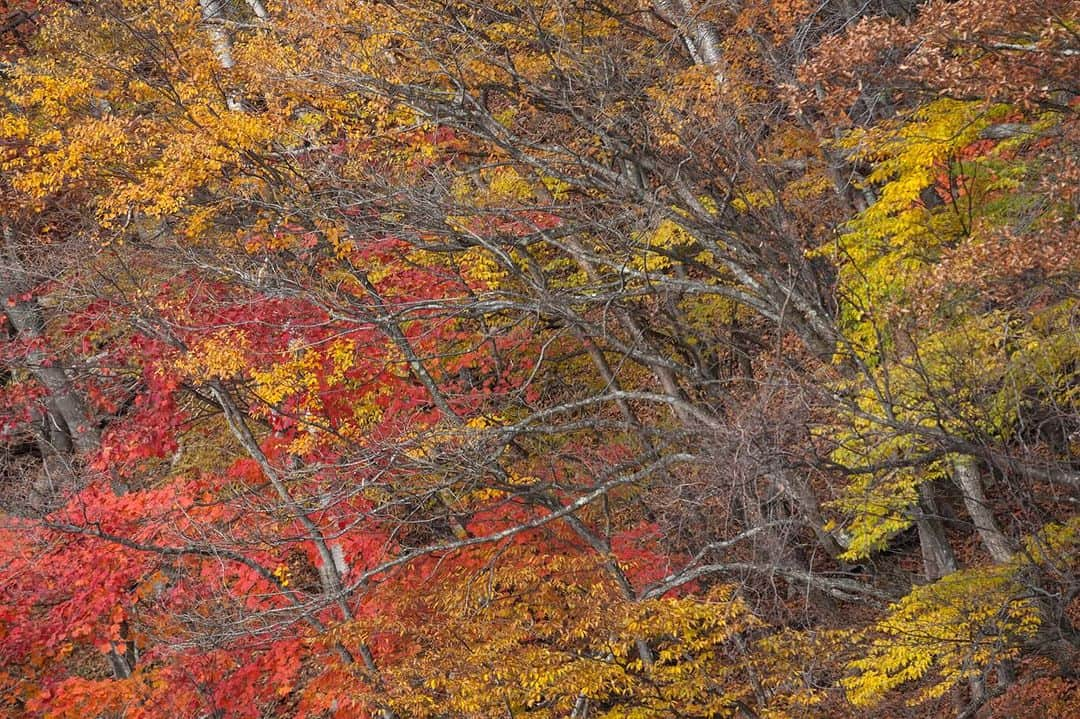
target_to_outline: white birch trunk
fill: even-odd
[[[659,15],[678,28],[695,62],[712,68],[719,83],[724,81],[724,63],[719,32],[712,24],[701,19],[689,0],[654,0],[654,7]]]
[[[269,20],[269,14],[261,0],[246,0],[248,5],[256,16],[261,20]]]
[[[232,68],[235,64],[232,52],[232,40],[224,24],[224,15],[223,0],[199,0],[200,7],[203,19],[207,25],[214,52],[221,67],[226,70]]]

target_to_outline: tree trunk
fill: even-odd
[[[200,7],[203,19],[206,23],[216,57],[222,68],[228,70],[236,64],[232,54],[232,40],[227,30],[224,26],[224,0],[199,0]]]
[[[35,347],[26,353],[26,366],[33,376],[51,393],[46,405],[51,415],[50,438],[55,439],[56,431],[66,431],[75,450],[80,453],[87,453],[97,448],[100,440],[100,434],[84,400],[73,386],[64,368],[43,350]],[[37,340],[43,337],[44,323],[40,308],[35,300],[18,302],[12,307],[8,307],[5,313],[19,337],[25,340]],[[0,295],[10,295],[7,287],[0,285]]]
[[[958,455],[953,462],[953,479],[962,492],[965,507],[984,545],[994,562],[1001,564],[1009,562],[1013,554],[1013,550],[1008,540],[1002,532],[992,512],[984,490],[979,468],[976,459],[969,455]]]
[[[688,0],[654,0],[654,7],[659,15],[678,29],[695,63],[710,66],[714,71],[719,82],[723,82],[723,56],[721,51],[719,34],[712,24],[699,18],[697,12]]]
[[[75,485],[76,475],[73,457],[88,454],[96,450],[100,442],[100,433],[90,407],[83,396],[75,387],[63,364],[45,345],[45,321],[41,305],[36,299],[19,299],[23,294],[31,290],[35,281],[25,266],[16,247],[15,228],[3,220],[3,263],[0,268],[0,301],[4,301],[4,312],[17,339],[26,342],[28,348],[23,358],[23,366],[47,391],[38,432],[38,442],[43,459],[42,476],[29,487],[29,510],[33,512],[48,511],[54,498]]]
[[[923,483],[918,487],[919,500],[916,510],[916,523],[923,559],[925,576],[927,580],[933,581],[958,570],[956,558],[945,534],[932,483]]]

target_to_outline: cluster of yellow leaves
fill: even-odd
[[[768,700],[758,713],[764,719],[823,716],[817,708],[825,701],[845,658],[851,655],[856,646],[852,630],[844,629],[812,628],[803,631],[787,628],[765,636],[754,643],[749,662],[761,691],[767,694]]]
[[[679,251],[696,246],[697,242],[694,237],[681,226],[669,219],[663,219],[656,228],[645,237],[637,254],[630,258],[627,264],[628,269],[640,272],[647,273],[670,269],[673,263],[671,255]]]
[[[859,707],[874,704],[886,692],[923,677],[933,670],[938,679],[919,695],[920,700],[938,697],[959,682],[980,676],[988,666],[1015,655],[1019,641],[1034,634],[1041,622],[1033,601],[1016,599],[1020,588],[1013,581],[1014,567],[995,566],[954,573],[933,584],[917,588],[891,608],[887,616],[871,630],[880,637],[872,641],[867,655],[848,664],[855,673],[843,681],[850,700]]]
[[[864,181],[865,186],[879,188],[876,202],[850,222],[835,247],[847,298],[846,308],[849,338],[859,352],[875,353],[885,321],[882,313],[936,256],[941,247],[956,239],[965,231],[959,208],[929,209],[921,196],[933,188],[937,176],[960,149],[977,139],[981,130],[1004,112],[1004,107],[988,111],[977,103],[938,99],[900,119],[870,128],[854,130],[839,143],[855,159],[873,163],[873,168]]]
[[[292,572],[289,566],[282,564],[275,568],[272,573],[275,578],[277,579],[281,587],[288,587],[291,581]]]
[[[353,441],[362,441],[365,431],[382,418],[382,410],[376,401],[387,392],[386,386],[375,383],[363,383],[363,379],[349,374],[356,366],[359,348],[355,339],[340,337],[322,345],[295,347],[290,358],[267,366],[250,370],[254,394],[268,407],[277,407],[288,400],[295,400],[289,411],[302,421],[309,420],[308,431],[299,435],[290,446],[290,451],[301,454],[312,449],[322,437],[317,427],[328,415],[324,397],[348,393],[353,399],[350,407],[351,416],[337,417],[336,433]]]
[[[625,599],[595,558],[564,556],[523,557],[473,574],[464,572],[425,601],[426,610],[439,614],[425,635],[409,637],[418,644],[406,660],[388,667],[383,678],[392,697],[391,705],[399,714],[419,717],[445,715],[479,718],[524,711],[535,717],[567,717],[579,703],[589,702],[591,715],[608,719],[666,717],[675,706],[688,716],[734,717],[737,704],[751,693],[738,664],[731,659],[736,637],[759,624],[729,588],[718,588],[701,597],[669,598],[633,602]],[[363,620],[348,630],[369,637],[390,628],[376,620]]]
[[[1070,298],[1032,315],[1029,321],[1014,331],[1006,350],[1008,358],[1002,373],[1000,387],[990,406],[990,418],[1003,433],[1014,429],[1019,421],[1019,411],[1025,400],[1036,397],[1066,412],[1080,412],[1080,301]]]
[[[1080,564],[1080,555],[1076,551],[1080,544],[1080,517],[1074,517],[1063,523],[1052,523],[1044,527],[1040,533],[1025,540],[1024,549],[1029,561],[1034,565],[1055,568],[1060,572]]]
[[[841,682],[850,701],[857,706],[870,706],[883,700],[889,692],[912,685],[920,689],[912,700],[912,704],[939,697],[957,684],[973,679],[982,679],[989,668],[1019,655],[1022,645],[1039,633],[1045,618],[1029,583],[1040,574],[1050,577],[1074,576],[1077,569],[1077,549],[1080,544],[1080,519],[1074,518],[1062,524],[1052,523],[1023,541],[1023,549],[1008,563],[957,571],[929,585],[917,587],[889,608],[885,616],[855,639],[861,655],[845,664],[849,673]]]
[[[261,399],[270,405],[278,405],[288,397],[302,392],[317,393],[323,383],[332,384],[334,380],[342,380],[346,372],[354,365],[356,348],[349,340],[338,339],[323,348],[315,347],[296,347],[291,359],[271,365],[267,370],[252,370],[252,377],[256,384],[257,392]],[[333,369],[328,377],[323,373],[326,358],[332,359]]]
[[[887,615],[868,632],[869,642],[866,654],[847,665],[852,674],[842,681],[850,701],[857,706],[869,706],[881,700],[886,693],[930,675],[935,679],[917,695],[916,702],[938,697],[960,682],[981,677],[987,668],[1017,655],[1020,643],[1038,631],[1042,620],[1034,600],[1022,598],[1024,589],[1015,579],[1020,565],[996,565],[953,573],[932,584],[917,588],[891,607]]]
[[[14,189],[32,201],[74,190],[91,193],[98,220],[105,227],[127,227],[132,218],[192,216],[186,228],[189,237],[202,237],[215,226],[215,215],[229,211],[230,201],[209,209],[191,198],[213,188],[233,197],[260,196],[266,189],[261,177],[234,171],[245,162],[307,138],[304,122],[311,113],[297,113],[291,101],[268,94],[267,106],[259,113],[240,106],[271,82],[240,66],[225,74],[211,48],[196,4],[155,5],[131,0],[117,3],[114,15],[102,13],[100,24],[88,23],[75,6],[60,6],[39,34],[40,51],[14,69],[12,78],[0,90],[6,111],[0,113],[0,135],[6,147],[0,162]],[[151,39],[168,37],[169,53],[156,53]],[[276,58],[285,48],[277,47]]]
[[[855,472],[844,496],[833,505],[849,514],[852,541],[846,556],[854,560],[882,549],[892,536],[910,526],[918,485],[947,475],[946,462],[940,455],[942,437],[1011,441],[1019,428],[1020,410],[1035,397],[1067,412],[1075,410],[1076,304],[1066,300],[1025,312],[975,306],[965,292],[964,279],[935,278],[950,287],[939,293],[936,307],[921,307],[913,298],[945,251],[1001,240],[998,235],[1020,219],[1028,227],[1057,217],[1052,208],[1038,208],[1045,218],[1033,214],[1031,193],[1016,189],[1021,180],[1033,181],[1027,161],[1011,155],[1035,134],[993,143],[978,140],[986,126],[1012,112],[1011,108],[940,98],[900,118],[852,132],[839,143],[856,158],[873,164],[864,184],[875,189],[878,200],[848,224],[837,244],[846,348],[864,363],[864,374],[845,387],[851,405],[828,433],[837,446],[832,458]],[[1061,119],[1035,117],[1031,133],[1037,133]],[[943,201],[935,207],[927,206],[928,192]]]
[[[1002,344],[1010,329],[1008,318],[993,313],[923,338],[917,355],[875,368],[870,375],[851,385],[855,392],[850,412],[844,412],[830,432],[838,447],[831,455],[840,465],[856,470],[845,494],[832,505],[850,514],[848,559],[860,559],[882,549],[891,537],[910,526],[915,519],[909,511],[916,501],[918,484],[947,476],[948,461],[934,454],[937,437],[960,434],[977,429],[997,435],[1001,429],[987,409],[1007,365],[1007,351]],[[892,467],[858,472],[858,468]]]
[[[832,459],[849,468],[888,466],[893,468],[855,473],[843,496],[831,505],[852,517],[846,529],[852,538],[845,557],[856,560],[883,549],[890,538],[912,524],[918,484],[949,476],[950,462],[933,452],[940,437],[976,432],[1008,441],[1019,428],[1019,409],[1033,397],[1040,397],[1065,411],[1075,411],[1080,404],[1076,383],[1080,341],[1076,326],[1077,304],[1068,300],[1036,315],[1024,324],[1002,313],[990,313],[922,338],[918,355],[875,368],[870,379],[858,384],[851,413],[844,413],[829,435],[838,443]]]
[[[695,133],[702,123],[713,119],[717,107],[731,97],[725,97],[724,88],[718,81],[716,69],[701,65],[693,65],[674,73],[667,85],[651,87],[646,90],[657,106],[658,114],[655,124],[655,130],[661,147],[676,149],[682,146],[688,133]]]
[[[534,191],[533,185],[513,167],[497,167],[485,173],[487,182],[487,189],[491,196],[478,197],[480,206],[503,206],[509,202],[519,202],[533,197]]]
[[[199,381],[222,379],[232,379],[245,374],[249,367],[248,351],[249,341],[244,331],[237,329],[221,329],[204,339],[175,361],[176,369],[183,375]]]
[[[460,254],[461,272],[463,277],[474,291],[483,291],[499,287],[508,276],[507,270],[496,261],[487,250],[479,247],[472,247]]]

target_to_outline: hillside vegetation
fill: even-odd
[[[0,14],[0,717],[54,719],[704,719],[1080,717],[1080,3],[1064,0],[7,0]]]

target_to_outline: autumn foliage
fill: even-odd
[[[45,719],[568,717],[575,719],[1080,716],[1080,235],[1080,7],[1066,0],[875,0],[863,3],[531,0],[64,2],[0,2],[0,717]]]

